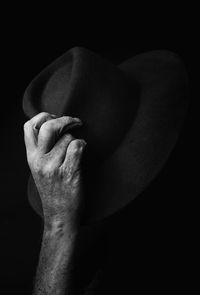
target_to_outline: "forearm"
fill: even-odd
[[[71,283],[71,278],[70,278],[73,261],[74,250],[77,238],[77,230],[73,228],[67,228],[62,222],[53,220],[53,222],[46,224],[45,223],[41,248],[39,262],[36,274],[36,277],[33,295],[39,295],[43,294],[54,295],[72,294]]]
[[[33,295],[50,294],[59,295],[71,293],[70,286],[71,282],[70,275],[74,249],[77,236],[77,223],[80,216],[79,211],[82,201],[82,183],[81,160],[84,148],[86,145],[85,139],[76,139],[68,132],[60,136],[63,130],[68,131],[69,128],[81,126],[82,122],[79,118],[66,116],[59,117],[42,111],[24,124],[24,137],[26,146],[27,160],[42,202],[45,223],[41,249],[38,268],[36,274],[36,279],[34,291]]]

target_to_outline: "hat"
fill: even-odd
[[[60,116],[64,115],[81,118],[83,126],[68,131],[77,138],[83,138],[88,143],[83,156],[82,167],[83,171],[84,211],[83,224],[89,224],[109,216],[123,208],[141,194],[158,174],[166,162],[177,141],[186,112],[188,104],[188,79],[184,64],[178,55],[168,50],[156,50],[138,54],[120,64],[116,65],[87,49],[80,47],[74,47],[55,60],[33,79],[25,91],[23,98],[23,109],[26,115],[30,118],[41,112],[47,112]],[[28,181],[28,196],[30,204],[39,215],[43,216],[42,207],[40,197],[31,174]]]

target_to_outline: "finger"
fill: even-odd
[[[37,142],[34,131],[30,122],[31,121],[27,121],[24,125],[24,138],[27,154],[33,151],[37,146]]]
[[[50,114],[46,112],[41,112],[29,120],[26,126],[24,124],[24,130],[27,130],[25,138],[27,145],[28,143],[29,148],[35,148],[37,145],[38,137],[38,133],[40,128],[43,123],[47,121],[56,117],[56,115]]]
[[[71,141],[75,139],[71,134],[67,133],[68,134],[63,135],[57,142],[53,148],[50,152],[51,157],[53,164],[57,166],[57,167],[61,166],[65,158],[68,146],[69,145]]]
[[[38,136],[38,147],[42,153],[46,153],[50,151],[56,140],[61,133],[61,132],[66,131],[70,128],[71,128],[83,125],[80,119],[67,116],[64,116],[59,118],[45,122],[41,127]]]
[[[71,175],[78,170],[79,170],[82,156],[84,148],[85,148],[86,144],[85,140],[81,139],[75,139],[70,142],[68,146],[66,156],[64,161],[62,165],[64,169],[68,171]]]
[[[56,115],[51,114],[46,112],[42,112],[38,114],[31,119],[30,122],[32,124],[34,131],[35,129],[38,133],[38,131],[43,123],[49,120],[56,118]]]

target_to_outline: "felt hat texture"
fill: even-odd
[[[115,65],[108,60],[85,48],[79,47],[73,47],[55,60],[49,65],[32,80],[26,89],[23,98],[23,110],[29,119],[41,112],[47,112],[60,116],[66,115],[81,118],[83,126],[67,131],[77,138],[83,138],[87,143],[82,162],[84,199],[84,213],[83,224],[89,224],[109,216],[123,208],[131,202],[144,191],[164,166],[178,139],[188,106],[188,76],[182,59],[176,54],[167,50],[154,50],[138,54],[119,64]],[[43,216],[41,201],[31,173],[28,182],[28,197],[31,205],[39,215]]]

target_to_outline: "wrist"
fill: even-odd
[[[76,236],[79,230],[79,226],[78,222],[67,221],[67,220],[57,216],[55,216],[53,217],[44,219],[44,233],[46,236],[53,237],[61,238],[61,237],[65,238],[68,237],[72,237]]]

